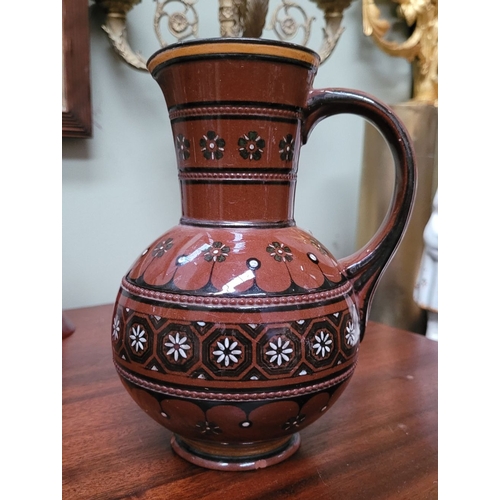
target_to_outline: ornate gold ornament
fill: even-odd
[[[269,0],[218,0],[218,11],[221,37],[239,37],[260,38],[265,28],[269,5]],[[191,37],[197,37],[198,33],[199,18],[195,6],[197,0],[155,0],[156,6],[153,22],[153,28],[161,47],[168,45],[160,28],[166,24],[169,33],[178,41]],[[94,0],[106,13],[106,20],[102,28],[107,34],[116,52],[131,66],[137,69],[146,70],[145,60],[131,48],[127,36],[127,13],[142,0]],[[267,29],[273,31],[281,41],[291,41],[302,31],[302,38],[298,43],[305,46],[310,38],[314,17],[308,16],[305,10],[299,3],[292,0],[281,0],[281,4],[277,6],[272,15]],[[330,56],[343,30],[341,26],[344,10],[351,5],[352,0],[310,0],[323,11],[324,23],[322,44],[318,51],[322,63]]]
[[[145,60],[130,47],[127,36],[126,20],[127,14],[134,6],[138,4],[142,0],[95,0],[95,3],[101,7],[106,13],[106,20],[102,28],[107,34],[115,51],[130,65],[136,69],[147,70]]]
[[[380,18],[381,13],[374,0],[363,0],[363,30],[365,35],[371,36],[379,48],[389,55],[399,57],[403,57],[414,64],[414,94],[412,100],[437,104],[438,94],[438,0],[393,0],[398,5],[398,12],[405,21],[409,27],[413,27],[413,31],[408,39],[402,43],[388,41],[384,38],[390,28],[390,23],[386,20]]]
[[[418,166],[418,183],[412,215],[399,248],[380,281],[372,302],[370,319],[398,328],[424,334],[427,326],[427,313],[414,301],[414,286],[417,281],[424,247],[423,234],[432,212],[432,202],[438,183],[438,0],[391,0],[397,4],[397,11],[407,25],[412,28],[410,36],[402,42],[388,41],[390,24],[387,20],[381,19],[381,13],[374,0],[363,0],[363,26],[365,34],[372,37],[377,46],[388,55],[404,58],[413,63],[413,98],[407,102],[394,104],[390,107],[402,121],[410,134]],[[370,123],[365,124],[364,149],[358,213],[358,246],[362,246],[378,227],[377,222],[383,220],[390,202],[391,190],[394,180],[391,176],[393,164],[389,149],[379,133]]]

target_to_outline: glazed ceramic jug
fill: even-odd
[[[182,196],[181,221],[146,248],[121,281],[112,321],[112,348],[116,369],[131,398],[151,417],[172,432],[171,446],[179,456],[203,467],[228,470],[250,470],[275,464],[291,456],[300,447],[299,431],[323,415],[343,392],[354,372],[366,324],[371,297],[382,272],[400,242],[411,211],[415,186],[412,146],[403,125],[388,107],[364,93],[341,89],[312,89],[313,79],[320,63],[318,54],[293,44],[252,39],[212,39],[176,44],[158,51],[148,60],[148,69],[164,93],[171,123]],[[396,175],[393,202],[380,229],[362,250],[337,261],[321,243],[295,225],[293,210],[299,152],[317,122],[338,113],[354,113],[374,123],[386,139],[394,156]]]

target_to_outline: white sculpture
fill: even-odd
[[[433,210],[430,218],[424,230],[423,236],[425,245],[424,251],[416,284],[414,290],[414,300],[421,308],[426,310],[428,315],[427,324],[426,337],[438,341],[438,193],[437,189],[433,203]]]

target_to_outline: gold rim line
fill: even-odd
[[[148,64],[148,71],[153,72],[156,66],[173,59],[197,55],[220,54],[245,54],[268,55],[286,58],[290,58],[316,66],[319,66],[319,58],[314,54],[291,47],[284,47],[275,45],[255,44],[256,45],[249,44],[222,42],[218,43],[204,44],[181,47],[176,47],[169,50],[168,47],[162,52],[151,59]]]

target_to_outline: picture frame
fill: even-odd
[[[90,86],[90,38],[88,4],[88,0],[62,0],[62,7],[62,99],[62,137],[85,138],[92,136],[91,93]]]

